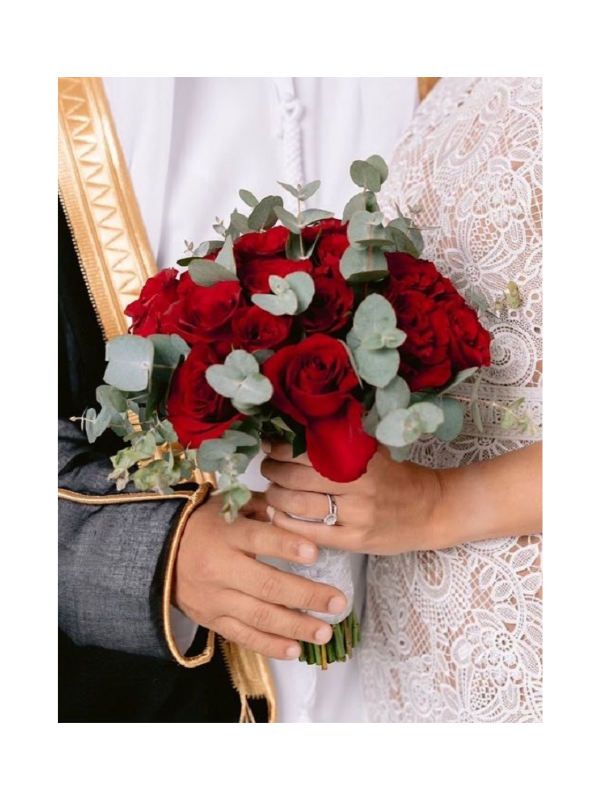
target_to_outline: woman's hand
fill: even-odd
[[[366,474],[353,483],[335,483],[324,478],[314,470],[305,454],[293,460],[290,445],[283,443],[265,443],[264,448],[270,454],[262,463],[262,474],[272,482],[266,493],[272,522],[279,527],[311,539],[319,545],[372,554],[387,555],[406,551],[431,549],[440,546],[435,537],[435,513],[441,499],[441,487],[438,471],[426,469],[410,463],[399,463],[392,461],[386,448],[381,447],[371,460]],[[324,518],[329,510],[326,493],[333,495],[336,501],[338,521],[336,526],[292,519],[288,514],[311,518]]]
[[[411,551],[440,549],[468,542],[501,537],[539,533],[542,528],[542,444],[537,443],[490,460],[452,469],[438,470],[422,467],[409,462],[395,463],[382,445],[369,463],[366,474],[355,482],[346,484],[329,481],[313,469],[305,454],[293,460],[290,446],[282,443],[265,443],[264,449],[270,454],[262,463],[262,474],[272,482],[266,493],[271,521],[279,527],[307,538],[320,545],[371,554],[388,555]],[[334,495],[338,511],[338,522],[336,526],[293,519],[290,515],[323,519],[329,511],[326,493]]]

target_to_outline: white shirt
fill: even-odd
[[[104,78],[105,85],[138,200],[159,267],[173,266],[184,253],[184,239],[197,243],[216,236],[212,228],[216,215],[227,222],[234,208],[248,212],[237,192],[241,188],[249,189],[259,198],[271,193],[287,197],[276,181],[301,184],[318,178],[322,184],[310,205],[332,211],[339,217],[347,200],[358,191],[348,175],[351,162],[377,153],[387,159],[409,123],[417,103],[417,78]],[[278,697],[278,720],[282,722],[365,722],[357,658],[322,671],[299,662],[271,661]],[[360,612],[364,599],[365,556],[354,558],[355,608]],[[266,483],[259,472],[259,459],[254,459],[245,478],[251,489],[263,490]],[[183,615],[176,615],[180,637],[193,633]]]

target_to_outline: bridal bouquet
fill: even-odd
[[[420,259],[423,243],[420,229],[398,209],[398,216],[386,223],[375,198],[389,171],[379,155],[351,164],[350,175],[360,191],[347,202],[340,221],[330,212],[306,206],[319,187],[319,180],[302,187],[280,184],[292,197],[290,211],[278,194],[259,200],[248,190],[239,193],[249,213],[233,212],[227,229],[219,220],[214,227],[221,238],[195,246],[186,242],[190,256],[177,263],[187,271],[167,268],[148,280],[139,298],[125,309],[132,320],[131,333],[108,341],[105,383],[96,390],[100,410],[88,409],[82,420],[91,442],[109,427],[128,445],[112,458],[114,469],[110,476],[121,490],[131,479],[139,490],[171,491],[179,482],[192,479],[196,468],[216,473],[225,516],[232,521],[251,496],[242,479],[250,460],[259,452],[261,438],[282,438],[291,443],[295,455],[306,452],[316,470],[336,483],[357,480],[381,443],[398,462],[408,458],[412,444],[423,435],[450,441],[459,434],[463,421],[462,405],[447,392],[490,360],[490,337],[475,313],[432,263]],[[336,634],[327,646],[303,645],[302,659],[323,665],[350,655],[360,636],[355,615],[349,612],[331,619]],[[305,576],[337,585],[351,600],[352,590],[347,553],[323,550],[315,565],[292,568]]]

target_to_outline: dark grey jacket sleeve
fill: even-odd
[[[170,658],[164,638],[161,615],[162,561],[167,542],[184,505],[185,500],[100,506],[88,506],[59,499],[59,626],[78,646],[90,645],[132,653]],[[90,495],[115,494],[114,484],[106,479],[112,466],[107,456],[94,450],[74,423],[59,419],[59,487]]]

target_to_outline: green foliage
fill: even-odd
[[[400,214],[399,217],[390,221],[386,229],[390,237],[393,239],[396,250],[400,252],[407,252],[417,259],[421,255],[424,245],[422,234],[419,229],[415,227],[411,219]]]
[[[315,288],[314,282],[311,276],[304,272],[298,271],[283,278],[273,275],[269,277],[269,285],[273,293],[269,295],[263,294],[253,294],[251,299],[254,304],[275,316],[300,314],[308,308],[314,296]]]
[[[250,354],[242,350],[236,350],[228,355],[223,365],[211,365],[206,372],[206,378],[210,386],[218,393],[231,399],[232,404],[243,413],[247,413],[266,402],[271,398],[273,391],[272,385],[267,377],[260,374],[260,368],[256,359]]]
[[[397,409],[406,409],[410,401],[410,390],[405,380],[399,376],[395,376],[385,387],[377,389],[376,394],[375,406],[380,417],[383,418],[389,413]]]
[[[347,338],[347,343],[352,353],[360,377],[373,386],[383,388],[393,380],[397,374],[401,359],[396,349],[404,342],[406,335],[396,327],[396,314],[388,300],[377,294],[372,294],[362,301],[355,313],[353,327]]]
[[[382,184],[386,181],[388,176],[389,172],[387,165],[385,161],[381,156],[377,155],[372,155],[366,159],[366,162],[373,166],[377,171],[379,175],[381,183]]]
[[[108,363],[104,376],[104,380],[113,387],[126,391],[141,391],[148,387],[154,356],[154,348],[152,342],[147,338],[135,335],[128,334],[118,336],[108,342],[106,346],[106,359]]]
[[[390,412],[381,420],[376,430],[376,437],[383,444],[396,448],[401,448],[412,444],[423,434],[434,433],[437,427],[442,424],[444,417],[442,410],[435,403],[421,402],[413,405],[408,408],[398,408]]]
[[[279,196],[269,195],[260,201],[253,209],[248,219],[248,224],[251,230],[258,231],[269,229],[277,222],[277,216],[275,209],[283,206],[283,199]]]
[[[372,164],[367,161],[357,160],[351,163],[350,172],[350,176],[353,182],[360,187],[362,187],[374,192],[378,192],[381,188],[382,182],[379,170]]]
[[[384,254],[381,250],[374,248],[367,249],[359,245],[358,249],[352,246],[348,247],[344,253],[340,262],[340,272],[347,279],[349,283],[359,283],[380,280],[388,276],[388,271],[387,262]]]
[[[444,418],[442,423],[435,431],[436,436],[445,441],[451,441],[459,435],[462,429],[464,421],[463,405],[457,400],[449,397],[442,397],[440,403]]]
[[[300,234],[301,230],[301,227],[296,217],[282,206],[280,207],[276,207],[275,212],[278,218],[284,226],[294,234]]]
[[[237,275],[230,269],[210,260],[200,259],[194,259],[188,263],[190,276],[195,283],[200,286],[209,287],[221,281],[238,281]]]
[[[242,201],[252,208],[254,208],[258,205],[259,201],[252,192],[244,189],[239,190],[239,195]]]

